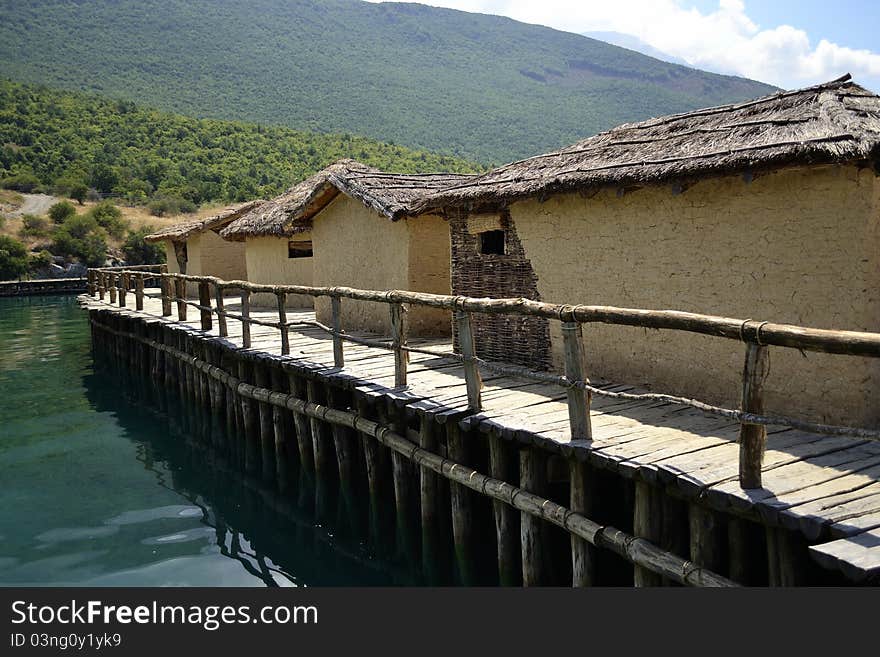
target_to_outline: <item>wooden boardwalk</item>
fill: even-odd
[[[462,412],[462,425],[596,463],[625,477],[665,487],[684,499],[699,500],[720,511],[758,521],[763,525],[801,532],[810,543],[810,556],[825,568],[837,569],[854,582],[880,574],[880,443],[853,438],[824,436],[780,427],[769,427],[763,466],[763,488],[743,491],[738,483],[739,423],[675,404],[646,401],[625,401],[594,396],[591,408],[593,441],[571,441],[565,391],[557,386],[485,373],[483,380],[483,412],[467,415],[467,394],[462,365],[455,360],[411,352],[406,392],[394,388],[394,354],[388,350],[346,342],[344,369],[333,368],[333,344],[329,335],[317,327],[290,327],[290,356],[281,356],[280,336],[276,328],[251,325],[251,350],[310,364],[352,387],[366,386],[454,414]],[[162,318],[158,289],[148,289],[142,313],[129,308],[117,310],[177,322],[171,318]],[[229,345],[242,349],[241,323],[232,319],[228,320]],[[410,340],[410,345],[451,352],[450,341]],[[251,318],[270,322],[277,321],[277,311],[253,307]],[[314,312],[287,310],[288,321],[314,321]],[[114,308],[109,302],[83,296],[83,304],[92,308]],[[190,308],[188,327],[201,332],[198,312]],[[605,383],[597,385],[610,390],[640,392],[632,387]],[[227,310],[237,314],[237,304],[229,300]],[[219,335],[215,322],[211,335]]]

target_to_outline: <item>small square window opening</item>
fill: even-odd
[[[491,230],[479,233],[480,243],[480,254],[486,254],[505,255],[505,230]]]
[[[288,258],[311,258],[313,255],[312,241],[289,241],[288,246]]]

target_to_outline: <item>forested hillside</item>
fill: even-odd
[[[384,169],[407,172],[451,171],[462,172],[475,171],[475,166],[465,161],[349,135],[305,133],[286,128],[207,119],[200,120],[141,107],[129,101],[115,101],[93,96],[0,81],[0,185],[26,191],[38,185],[53,187],[58,193],[67,194],[76,186],[89,188],[135,203],[173,203],[172,212],[212,201],[225,202],[272,196],[337,159],[351,157]]]
[[[465,13],[413,4],[375,4],[352,0],[95,0],[86,1],[0,0],[0,74],[14,79],[120,97],[188,115],[285,125],[309,131],[348,132],[488,162],[501,162],[549,150],[626,121],[763,95],[772,88],[746,79],[716,75],[665,62],[586,37],[492,16]],[[276,175],[256,162],[235,174],[250,179],[258,190],[271,184],[262,177]],[[236,137],[221,143],[239,151]],[[217,140],[200,148],[215,149]],[[245,181],[233,185],[244,190]]]

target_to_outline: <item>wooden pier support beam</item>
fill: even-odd
[[[309,418],[313,442],[314,468],[317,478],[323,480],[333,477],[335,463],[335,450],[330,425],[316,418]],[[326,392],[320,382],[310,378],[306,382],[306,393],[308,402],[325,406],[327,402]]]
[[[802,536],[797,536],[791,531],[785,529],[773,527],[766,527],[767,542],[768,579],[770,587],[788,587],[806,584],[809,559],[806,543]]]
[[[275,434],[273,424],[273,411],[268,403],[258,402],[260,454],[262,480],[269,485],[274,482],[276,467],[274,462],[275,446]],[[260,361],[253,361],[253,381],[255,386],[262,388],[269,388],[271,379],[266,364]]]
[[[292,411],[301,471],[309,477],[314,473],[314,459],[313,442],[309,420],[305,415]],[[288,371],[288,385],[290,393],[300,399],[306,399],[306,387],[304,379],[298,374]]]
[[[526,512],[521,512],[520,522],[521,530],[522,586],[536,586],[547,585],[548,579],[545,528],[542,520]],[[533,448],[522,448],[520,452],[520,487],[528,492],[545,497],[547,492],[547,455],[543,451]]]
[[[727,548],[726,523],[720,514],[697,503],[691,503],[689,507],[690,549],[690,560],[696,564],[717,573],[725,573],[727,568]]]
[[[635,536],[648,540],[655,544],[659,544],[662,536],[662,500],[659,492],[650,485],[642,481],[637,481],[635,485],[635,495],[633,509],[633,532]],[[639,587],[658,586],[662,584],[662,577],[646,567],[635,565],[634,570],[634,586]]]
[[[292,424],[291,420],[280,406],[272,405],[271,409],[274,440],[274,446],[275,476],[278,489],[282,493],[288,490],[290,483],[290,453],[288,442],[291,435],[289,429]],[[269,368],[271,387],[273,391],[282,392],[288,392],[287,381],[280,364],[275,363]]]
[[[472,498],[473,492],[459,483],[451,482],[449,486],[455,556],[457,569],[464,585],[474,585],[478,580],[475,564],[474,502]],[[448,456],[452,461],[468,466],[471,460],[470,449],[457,420],[449,419],[446,423]]]
[[[448,541],[451,536],[448,498],[448,483],[446,479],[432,470],[422,467],[420,471],[420,498],[422,561],[422,571],[427,584],[438,584],[444,581],[447,560],[444,550],[448,545]],[[431,453],[440,455],[445,454],[445,445],[441,445],[441,426],[427,413],[421,413],[419,417],[419,444],[421,448]]]
[[[515,508],[498,500],[492,500],[495,524],[499,584],[503,586],[519,586],[522,582],[522,561],[520,531],[520,515]],[[489,436],[490,476],[515,486],[519,485],[519,456],[517,447],[492,431]]]
[[[570,509],[589,518],[594,518],[594,512],[598,503],[597,488],[595,474],[587,464],[573,458],[569,461],[570,479]],[[583,539],[572,534],[571,540],[572,574],[572,587],[588,587],[597,585],[597,561],[596,548]]]

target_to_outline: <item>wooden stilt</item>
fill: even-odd
[[[805,541],[794,535],[791,531],[774,527],[766,527],[767,544],[768,578],[770,587],[787,587],[803,585],[807,580],[807,571],[809,558]]]
[[[310,418],[311,435],[313,440],[314,470],[318,479],[326,479],[332,476],[333,468],[335,462],[333,441],[330,427],[325,423],[315,418]],[[311,403],[326,405],[326,393],[323,386],[314,379],[308,379],[306,383],[307,400]]]
[[[495,523],[499,583],[503,586],[519,586],[522,582],[521,543],[520,534],[520,514],[513,507],[498,500],[493,500],[493,507]],[[490,476],[515,486],[519,486],[519,457],[517,448],[494,432],[489,435],[490,463]]]
[[[633,531],[635,536],[644,538],[658,545],[662,534],[662,506],[659,493],[648,484],[642,481],[637,481],[635,485],[635,495],[633,513]],[[660,586],[662,582],[659,575],[647,568],[636,565],[634,569],[634,583],[636,587]]]
[[[478,575],[475,569],[474,558],[475,539],[473,502],[470,490],[458,483],[450,482],[450,497],[454,546],[456,565],[463,584],[472,585],[478,581]],[[470,463],[470,450],[458,422],[451,418],[446,423],[448,453],[450,460],[466,465]]]
[[[445,479],[433,471],[426,468],[420,468],[420,498],[422,561],[422,570],[427,584],[439,584],[444,580],[446,560],[443,552],[450,535],[448,528],[449,523],[447,485]],[[422,413],[419,418],[419,444],[421,448],[434,454],[441,454],[440,433],[440,426],[428,413]]]
[[[258,405],[260,450],[261,456],[261,473],[264,483],[273,483],[276,469],[274,461],[275,445],[275,437],[273,425],[273,414],[269,405],[260,401]],[[256,360],[253,364],[253,377],[254,385],[261,388],[270,388],[270,379],[265,363]]]
[[[589,518],[593,518],[597,499],[597,490],[594,474],[586,464],[573,458],[569,461],[570,475],[570,509]],[[577,587],[595,586],[597,582],[597,562],[596,548],[577,536],[571,535],[572,572],[572,586]]]
[[[309,477],[314,473],[314,464],[313,439],[311,433],[311,427],[308,418],[300,413],[293,412],[293,417],[299,456],[300,470]],[[288,375],[288,385],[290,393],[299,399],[307,399],[306,386],[302,377],[290,371]]]
[[[697,503],[691,503],[689,509],[690,541],[690,560],[696,564],[718,573],[726,572],[727,561],[726,548],[727,538],[725,534],[725,523],[717,513]]]
[[[543,521],[528,513],[522,511],[520,521],[521,533],[522,579],[523,586],[541,586],[547,583],[545,544]],[[546,454],[537,449],[525,448],[520,450],[520,488],[537,495],[545,496],[547,485],[547,471]]]
[[[289,429],[292,422],[282,408],[273,405],[271,408],[274,439],[274,455],[276,483],[279,491],[286,492],[290,483],[289,478],[290,464],[288,442],[290,434]],[[271,390],[279,392],[287,392],[287,381],[283,371],[279,364],[275,363],[270,369]]]

